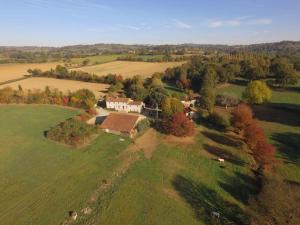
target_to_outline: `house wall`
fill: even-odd
[[[141,113],[142,109],[142,105],[128,105],[128,103],[122,102],[106,102],[106,107],[109,109],[114,109],[118,111],[132,112],[136,112]]]

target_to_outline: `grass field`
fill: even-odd
[[[103,91],[106,91],[109,86],[109,85],[105,84],[95,83],[82,82],[80,81],[66,80],[50,78],[39,78],[33,77],[35,78],[30,78],[23,80],[3,85],[0,85],[0,88],[9,87],[13,87],[11,88],[17,89],[20,84],[24,90],[27,89],[39,89],[43,90],[47,85],[51,88],[56,88],[61,91],[66,92],[71,91],[75,91],[84,88],[91,90],[95,95],[98,98],[104,95]]]
[[[231,221],[240,221],[246,218],[244,213],[245,203],[250,193],[254,193],[254,180],[250,171],[245,165],[251,160],[239,148],[239,142],[216,131],[206,129],[196,135],[195,140],[184,143],[169,140],[161,135],[158,140],[159,144],[151,159],[142,159],[138,161],[131,167],[126,175],[104,195],[100,199],[94,214],[84,220],[80,220],[75,224],[88,224],[92,221],[97,221],[93,224],[106,225],[116,225],[129,224],[133,225],[148,224],[158,225],[211,224],[210,215],[211,211],[220,211],[224,217]],[[216,159],[222,155],[228,160],[224,169]]]
[[[128,141],[120,142],[117,136],[102,134],[87,147],[80,150],[76,150],[67,148],[49,141],[44,137],[43,133],[51,127],[66,119],[79,113],[78,111],[49,106],[2,106],[0,109],[0,141],[1,145],[0,164],[0,172],[1,176],[0,183],[0,198],[1,202],[0,207],[0,216],[1,224],[13,225],[38,224],[46,225],[61,224],[67,216],[69,210],[75,210],[79,211],[85,204],[91,193],[99,184],[101,180],[111,176],[112,170],[120,161],[114,157],[123,149],[128,145]]]
[[[0,64],[0,83],[5,81],[12,80],[23,77],[23,76],[28,74],[27,71],[29,69],[33,69],[37,68],[43,70],[48,70],[52,68],[54,68],[60,63],[25,63],[23,64]]]
[[[275,105],[282,106],[288,108],[295,108],[300,110],[300,84],[297,84],[299,85],[289,87],[285,90],[275,89],[272,92],[272,97],[270,102],[274,104]],[[241,97],[245,89],[245,86],[241,85],[231,84],[230,85],[222,87],[218,89],[218,93],[220,93],[224,92],[236,94],[237,96]]]
[[[272,91],[272,98],[270,103],[260,106],[253,106],[255,117],[259,119],[271,143],[275,145],[278,151],[278,157],[281,161],[277,167],[279,172],[282,176],[285,179],[292,182],[296,182],[300,183],[300,141],[300,119],[299,115],[300,105],[300,84],[294,86],[288,87],[284,90],[276,89]],[[229,85],[218,89],[219,93],[225,92],[229,93],[233,93],[241,97],[245,87],[241,85]]]
[[[60,224],[67,216],[68,210],[76,210],[79,214],[79,219],[73,224],[88,224],[92,221],[99,225],[148,224],[168,224],[172,225],[191,224],[207,224],[212,210],[221,211],[225,218],[231,221],[239,221],[244,219],[245,202],[250,194],[254,191],[252,174],[246,165],[251,159],[240,150],[240,145],[238,141],[216,131],[201,127],[194,139],[168,139],[163,134],[152,140],[157,142],[157,146],[151,158],[146,158],[139,152],[140,158],[132,164],[127,173],[113,182],[106,191],[100,193],[98,200],[89,206],[93,209],[91,215],[83,215],[80,210],[86,206],[87,201],[103,179],[109,180],[113,175],[116,168],[125,162],[123,157],[117,157],[130,141],[120,142],[118,136],[102,134],[86,148],[79,150],[70,149],[47,140],[42,133],[60,122],[79,112],[50,106],[1,106],[0,111],[0,140],[1,144],[0,167],[1,178],[0,183],[1,192],[0,219],[3,224],[41,224],[45,225]],[[222,155],[227,159],[225,167],[221,167],[216,158]]]
[[[150,76],[156,72],[164,72],[167,68],[181,65],[184,62],[166,62],[160,63],[140,62],[118,61],[114,61],[116,62],[112,62],[99,65],[78,68],[75,70],[80,70],[85,71],[90,73],[94,73],[101,76],[102,75],[106,75],[110,73],[115,74],[121,74],[124,78],[131,77],[135,75],[140,75],[144,77],[148,77]]]
[[[93,56],[81,58],[72,58],[71,61],[74,64],[80,64],[85,60],[87,59],[90,60],[89,64],[101,64],[114,61],[119,57],[123,56],[123,54],[112,54],[110,55],[105,55]]]

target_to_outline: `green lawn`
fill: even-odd
[[[93,56],[81,58],[72,58],[71,61],[72,63],[77,64],[81,64],[84,60],[89,59],[91,65],[96,64],[100,64],[114,61],[119,57],[124,56],[121,54],[113,54],[109,55],[103,55]]]
[[[281,161],[277,167],[279,172],[283,177],[285,179],[294,182],[300,182],[300,134],[300,119],[299,115],[300,105],[300,84],[288,87],[285,91],[274,90],[272,91],[273,95],[270,104],[259,106],[253,106],[255,115],[260,121],[271,143],[275,145],[278,151],[278,157]],[[235,94],[240,97],[245,88],[243,85],[231,85],[229,86],[218,89],[218,93],[226,92]],[[298,111],[293,111],[295,109]]]
[[[272,98],[270,102],[277,106],[281,106],[287,108],[291,108],[291,109],[295,108],[300,110],[300,87],[299,86],[289,87],[291,89],[281,90],[273,90],[272,93]],[[241,97],[245,89],[245,86],[233,84],[229,84],[231,85],[227,86],[217,89],[218,93],[224,93],[222,92],[232,93],[240,97]]]
[[[167,144],[162,142],[163,136],[161,138],[161,142],[155,152],[152,159],[147,159],[143,158],[135,163],[129,170],[126,176],[119,180],[106,194],[102,196],[98,203],[97,208],[92,215],[84,220],[80,220],[75,224],[88,224],[92,221],[97,221],[93,224],[104,225],[118,225],[129,224],[133,225],[148,224],[158,225],[207,224],[211,224],[210,215],[212,211],[220,211],[224,219],[231,221],[241,221],[245,222],[246,217],[244,213],[245,203],[249,196],[254,190],[254,179],[249,169],[245,166],[249,161],[248,156],[241,151],[234,140],[229,141],[223,134],[212,130],[208,130],[202,134],[198,134],[196,138],[196,143],[189,145]],[[225,168],[222,168],[220,163],[216,160],[221,154],[228,159]]]
[[[90,145],[84,149],[78,150],[71,149],[57,144],[50,141],[45,138],[43,133],[51,127],[66,119],[79,113],[79,111],[66,109],[50,106],[1,106],[0,109],[0,187],[0,218],[1,224],[13,225],[38,224],[46,225],[61,224],[67,216],[69,210],[75,210],[79,211],[84,205],[91,192],[95,190],[101,180],[111,176],[113,168],[120,162],[114,157],[128,145],[129,141],[121,142],[117,136],[102,134]]]
[[[0,111],[0,141],[1,145],[0,164],[0,202],[0,217],[1,223],[18,225],[31,224],[41,224],[46,225],[59,224],[65,220],[69,210],[76,210],[79,214],[79,218],[74,224],[121,225],[125,224],[138,225],[153,225],[212,224],[210,215],[213,210],[221,212],[222,220],[230,221],[234,224],[244,224],[247,219],[246,207],[249,196],[255,193],[255,180],[249,166],[253,161],[250,155],[245,153],[244,144],[233,136],[200,125],[193,143],[188,140],[185,144],[170,141],[160,133],[157,140],[158,146],[151,159],[146,159],[142,152],[137,153],[141,157],[129,166],[127,173],[114,179],[105,191],[101,192],[96,202],[88,204],[92,209],[91,215],[83,215],[80,210],[87,206],[87,201],[94,192],[104,180],[111,180],[115,175],[115,171],[127,161],[122,157],[117,157],[128,145],[131,141],[120,142],[118,136],[103,133],[88,146],[83,149],[71,149],[47,140],[42,133],[60,122],[80,112],[51,106],[1,106]],[[278,155],[287,161],[278,167],[280,172],[287,180],[299,182],[299,156],[294,147],[299,145],[300,129],[287,124],[281,124],[277,122],[263,121],[264,126],[268,132],[268,136],[274,144],[282,144],[291,149]],[[295,134],[284,136],[289,139],[276,136],[274,131]],[[226,161],[224,167],[216,159],[221,157]]]

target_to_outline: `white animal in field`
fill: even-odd
[[[218,161],[224,163],[226,161],[222,158],[218,158]]]
[[[220,213],[215,211],[214,210],[211,214],[212,217],[219,219],[220,217]]]

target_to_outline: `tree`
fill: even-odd
[[[277,58],[273,60],[271,66],[271,71],[272,73],[275,77],[275,83],[279,85],[284,88],[286,85],[291,84],[293,85],[297,83],[299,78],[294,68],[293,64],[289,63],[289,61],[285,58]]]
[[[148,105],[152,107],[157,107],[155,106],[161,107],[163,101],[168,95],[167,91],[162,87],[151,87],[148,92],[148,96],[146,97],[145,101]]]
[[[264,131],[259,125],[257,120],[253,120],[245,129],[245,135],[244,133],[245,141],[250,149],[254,149],[258,142],[262,141],[266,139]]]
[[[184,110],[184,106],[177,98],[169,97],[165,97],[162,103],[162,112],[165,117],[170,117],[174,115],[176,113],[183,112]]]
[[[240,104],[233,110],[231,114],[232,118],[231,117],[232,126],[234,127],[240,132],[245,130],[245,128],[251,124],[253,120],[253,115],[252,111],[250,107],[243,103],[241,104]]]
[[[80,89],[73,94],[71,98],[71,101],[75,107],[81,107],[85,109],[89,109],[93,107],[96,102],[96,99],[94,93],[87,89]]]
[[[272,92],[270,88],[267,86],[265,82],[261,81],[250,81],[244,93],[243,94],[243,98],[249,102],[250,103],[256,104],[260,104],[266,102],[270,100],[272,96]]]
[[[299,208],[300,194],[300,190],[298,186],[290,184],[272,175],[272,177],[270,176],[265,177],[262,184],[262,189],[258,195],[254,198],[250,199],[249,204],[253,217],[253,224],[262,225],[296,225],[300,224],[300,212]]]
[[[200,106],[201,104],[201,108],[206,110],[210,113],[212,113],[214,108],[216,96],[215,90],[216,80],[216,71],[211,67],[207,67],[206,70],[203,80],[203,84],[200,93],[201,97],[201,101]]]
[[[90,59],[85,59],[84,61],[83,59],[82,66],[86,66],[90,63]]]
[[[254,57],[256,58],[253,57],[249,59],[243,60],[241,63],[241,68],[242,76],[250,80],[256,80],[266,78],[269,73],[270,61],[269,59],[264,57],[258,56]]]
[[[180,112],[179,113],[175,113],[172,117],[165,119],[164,124],[164,129],[166,133],[181,137],[184,136],[188,136],[193,134],[194,130],[194,124],[186,117],[184,113]]]
[[[275,148],[270,144],[265,141],[267,140],[258,140],[256,145],[252,150],[254,159],[258,164],[259,166],[263,168],[273,163],[274,162]]]

